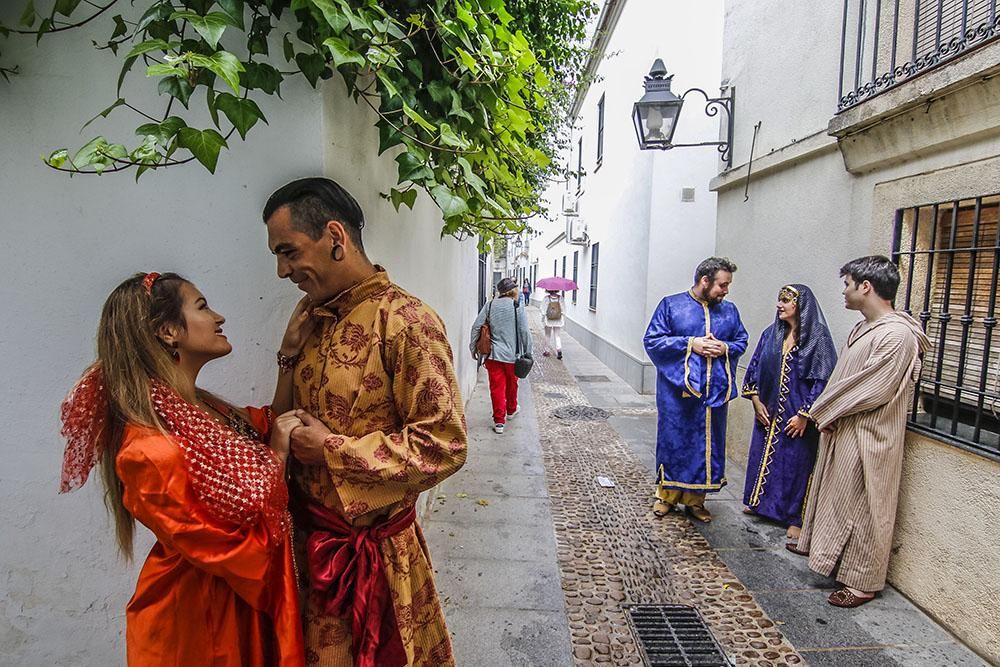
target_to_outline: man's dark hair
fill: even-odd
[[[715,283],[716,275],[720,270],[735,273],[738,267],[726,257],[711,257],[702,261],[697,267],[694,276],[694,284],[697,285],[702,277],[708,277],[711,285]]]
[[[278,209],[288,206],[294,228],[308,235],[314,240],[318,240],[323,234],[326,223],[330,220],[337,220],[343,224],[354,245],[363,253],[362,235],[361,231],[365,226],[364,216],[360,206],[353,196],[335,181],[326,178],[312,177],[293,181],[280,188],[271,195],[262,211],[265,224]]]
[[[867,280],[872,286],[878,296],[890,302],[895,299],[900,281],[899,271],[895,264],[887,257],[880,255],[874,255],[857,258],[847,263],[840,269],[840,277],[850,276],[857,285]]]

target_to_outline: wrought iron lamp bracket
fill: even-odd
[[[726,140],[722,141],[689,143],[673,143],[661,147],[662,151],[677,147],[710,146],[716,146],[721,158],[726,164],[727,169],[732,166],[732,147],[734,127],[733,114],[735,98],[735,90],[731,88],[729,96],[711,97],[703,90],[695,87],[688,90],[680,96],[683,101],[691,92],[697,92],[706,99],[704,113],[709,117],[716,117],[722,109],[726,115]]]

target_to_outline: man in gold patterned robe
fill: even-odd
[[[331,667],[414,665],[432,667],[454,664],[450,640],[434,584],[427,547],[413,514],[418,496],[458,470],[466,460],[467,436],[463,408],[444,325],[433,310],[391,282],[385,270],[369,262],[360,239],[365,220],[358,204],[344,189],[330,179],[312,178],[292,182],[274,193],[263,210],[270,250],[277,256],[278,276],[292,281],[309,296],[317,326],[298,359],[279,358],[279,367],[294,374],[294,401],[304,424],[293,431],[293,481],[303,508],[297,514],[297,525],[307,538],[305,550],[309,581],[305,619],[307,664]]]

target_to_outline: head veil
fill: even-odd
[[[836,348],[823,313],[814,295],[806,285],[792,284],[781,288],[792,293],[797,301],[799,324],[797,349],[793,362],[799,370],[798,377],[805,380],[827,380],[832,372],[837,360]],[[760,358],[758,387],[761,400],[770,405],[777,398],[782,371],[782,346],[789,325],[782,321],[776,316],[774,323],[762,334],[762,353]]]

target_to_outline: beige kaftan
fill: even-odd
[[[804,514],[804,520],[798,548],[809,552],[809,565],[812,570],[828,577],[836,570],[837,581],[859,590],[873,592],[883,589],[891,549],[901,471],[907,412],[911,404],[914,382],[920,371],[919,354],[930,346],[916,321],[906,314],[893,312],[874,322],[860,322],[851,333],[825,389],[809,410],[820,429],[833,425],[834,433],[822,435]]]

